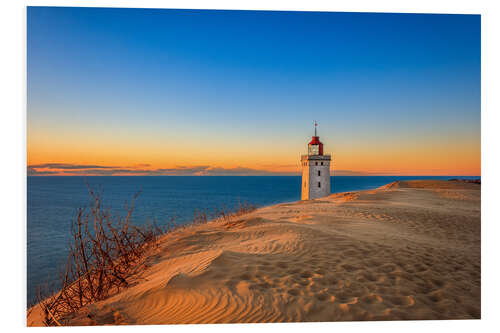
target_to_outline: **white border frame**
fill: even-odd
[[[4,0],[0,12],[0,41],[3,45],[1,55],[1,90],[2,102],[0,129],[2,151],[0,205],[1,222],[4,232],[1,241],[3,262],[1,315],[5,329],[25,327],[26,285],[26,6],[67,6],[100,7],[232,9],[374,12],[437,13],[456,13],[481,14],[482,46],[481,96],[482,104],[481,116],[482,202],[482,320],[444,321],[353,322],[317,323],[306,324],[192,325],[105,327],[96,327],[92,329],[131,330],[173,330],[177,332],[200,330],[212,332],[229,331],[279,330],[283,329],[295,331],[311,329],[322,330],[393,332],[420,332],[424,330],[450,330],[462,332],[474,330],[489,331],[497,326],[496,317],[500,297],[498,283],[499,272],[497,255],[499,251],[497,237],[499,229],[498,214],[494,209],[498,206],[499,170],[498,137],[499,113],[498,95],[500,23],[498,6],[495,1],[429,0],[400,1],[396,0],[344,0],[340,1],[316,0],[284,0],[224,1],[218,0],[200,1],[189,0],[175,1],[143,0],[87,1],[76,0],[28,1]],[[81,330],[86,328],[61,328],[63,329]]]

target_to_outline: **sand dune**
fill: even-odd
[[[110,298],[82,309],[72,320],[73,325],[286,322],[316,321],[480,318],[480,185],[446,181],[410,181],[393,183],[376,190],[337,194],[311,201],[281,204],[263,208],[233,221],[230,225],[215,222],[183,229],[163,237],[158,248],[148,255],[147,266],[136,285]],[[34,310],[28,319],[28,325],[39,325],[39,316]]]

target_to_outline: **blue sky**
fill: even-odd
[[[356,172],[433,174],[453,172],[480,173],[480,15],[382,14],[356,13],[180,10],[28,7],[28,164],[65,163],[112,165],[150,164],[155,168],[170,168],[203,165],[226,168],[248,168],[292,172],[298,164],[297,154],[304,151],[314,120],[319,121],[319,133],[329,152],[337,153],[339,169]],[[407,154],[420,157],[405,164],[401,161]],[[382,154],[368,158],[375,149]]]

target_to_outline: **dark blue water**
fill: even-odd
[[[57,276],[59,267],[64,264],[70,239],[70,226],[76,215],[77,208],[89,206],[89,195],[86,180],[93,189],[102,189],[105,206],[109,207],[114,214],[124,214],[124,204],[130,202],[136,191],[142,191],[136,202],[133,218],[134,224],[142,224],[156,220],[157,224],[164,225],[175,216],[178,223],[187,223],[192,219],[194,210],[211,210],[224,207],[234,208],[239,201],[261,206],[300,200],[301,177],[285,176],[226,176],[192,177],[146,176],[148,177],[28,177],[27,184],[27,262],[28,302],[34,300],[37,285],[49,278],[53,281]],[[376,188],[396,180],[419,179],[438,179],[461,178],[456,176],[436,177],[409,176],[405,177],[395,176],[339,176],[332,178],[332,192],[341,192]]]

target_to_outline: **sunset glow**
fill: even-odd
[[[215,11],[28,7],[28,73],[27,155],[28,175],[300,175],[300,154],[305,152],[313,131],[313,121],[319,122],[318,134],[332,158],[334,175],[481,175],[480,144],[480,17],[476,15],[437,15],[391,14],[309,13],[241,11]]]

